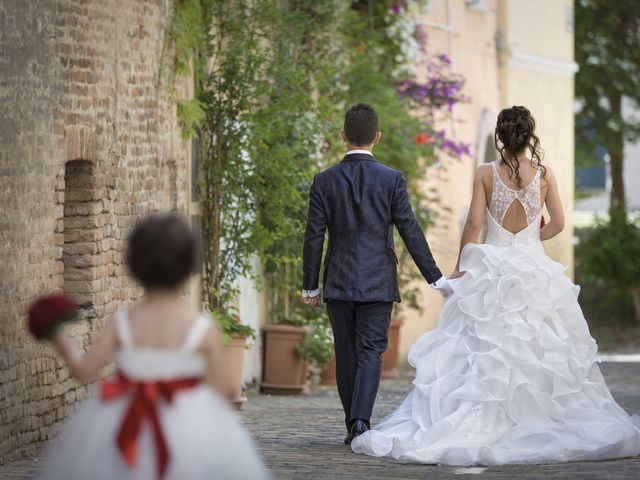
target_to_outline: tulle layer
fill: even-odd
[[[597,365],[597,346],[590,334],[577,300],[579,289],[564,273],[564,267],[553,261],[540,250],[468,244],[462,253],[461,268],[467,274],[452,281],[454,293],[446,303],[436,329],[419,338],[409,351],[409,362],[416,370],[414,388],[398,409],[373,429],[352,442],[355,453],[392,457],[400,461],[454,465],[522,463],[549,463],[634,456],[640,453],[640,421],[635,415],[632,419],[613,399]]]
[[[159,416],[170,453],[169,465],[163,480],[208,480],[214,478],[237,480],[269,478],[252,442],[240,425],[234,413],[210,388],[203,386],[177,393],[172,404],[160,403]],[[47,466],[42,478],[53,480],[104,480],[125,479],[148,480],[157,478],[156,452],[150,427],[146,422],[138,439],[138,457],[136,466],[132,468],[126,464],[116,447],[116,438],[123,418],[130,403],[130,397],[124,396],[104,403],[95,395],[85,401],[78,412],[66,423],[60,435],[51,447],[53,463]]]

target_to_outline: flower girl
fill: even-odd
[[[79,355],[59,328],[63,321],[73,319],[77,311],[74,304],[61,295],[41,299],[30,310],[29,326],[36,337],[51,339],[68,363],[71,374],[83,382],[93,379],[113,355],[117,368],[117,376],[102,382],[98,390],[64,426],[61,434],[51,446],[53,461],[42,477],[48,479],[180,479],[261,479],[269,477],[251,440],[224,399],[230,391],[220,359],[221,350],[219,334],[209,317],[192,312],[181,299],[180,290],[198,263],[196,243],[186,223],[174,214],[148,216],[137,224],[129,240],[126,260],[132,275],[145,289],[145,299],[127,311],[119,311],[108,320],[99,340],[83,356]],[[210,386],[201,381],[206,373]]]

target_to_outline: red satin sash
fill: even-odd
[[[171,404],[176,392],[197,386],[200,382],[201,378],[186,378],[168,381],[158,381],[152,382],[134,381],[120,373],[116,378],[103,380],[101,386],[101,400],[106,401],[112,400],[126,393],[133,392],[133,397],[122,422],[117,438],[117,444],[122,456],[130,466],[135,466],[138,454],[137,439],[145,419],[150,422],[152,429],[156,451],[159,478],[163,477],[170,459],[170,453],[159,421],[157,405],[159,398]]]

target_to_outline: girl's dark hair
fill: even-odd
[[[126,262],[133,277],[137,279],[145,288],[170,288],[179,287],[196,269],[199,263],[199,246],[186,221],[176,214],[153,214],[138,221],[129,237],[126,254]]]
[[[506,164],[510,171],[509,178],[515,181],[518,187],[522,187],[522,179],[519,173],[519,164],[517,157],[528,148],[531,156],[531,165],[535,168],[542,170],[542,178],[546,176],[546,169],[542,164],[542,151],[539,138],[535,133],[535,120],[528,109],[523,106],[514,106],[504,109],[499,113],[495,130],[495,147],[499,151],[502,163]]]

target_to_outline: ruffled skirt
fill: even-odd
[[[564,267],[536,249],[469,244],[462,251],[461,268],[467,274],[452,281],[454,293],[447,301],[435,330],[420,337],[409,351],[409,362],[416,370],[414,387],[398,409],[370,431],[353,440],[353,452],[376,456],[388,456],[403,462],[454,465],[489,465],[515,463],[550,463],[628,457],[640,454],[640,418],[628,415],[613,399],[597,365],[597,346],[590,334],[577,300],[579,289],[564,273]]]
[[[207,386],[199,386],[192,389],[177,393],[171,404],[159,402],[159,418],[170,456],[168,467],[162,480],[209,480],[214,478],[236,480],[269,478],[252,441],[239,422],[235,414],[218,395]],[[41,478],[53,480],[110,480],[121,479],[154,480],[159,478],[154,439],[149,422],[144,424],[137,440],[137,461],[134,467],[129,466],[124,460],[115,442],[123,419],[131,401],[131,396],[127,395],[105,402],[95,395],[84,401],[77,413],[66,422],[61,433],[50,446],[53,462],[45,467],[45,471]]]

